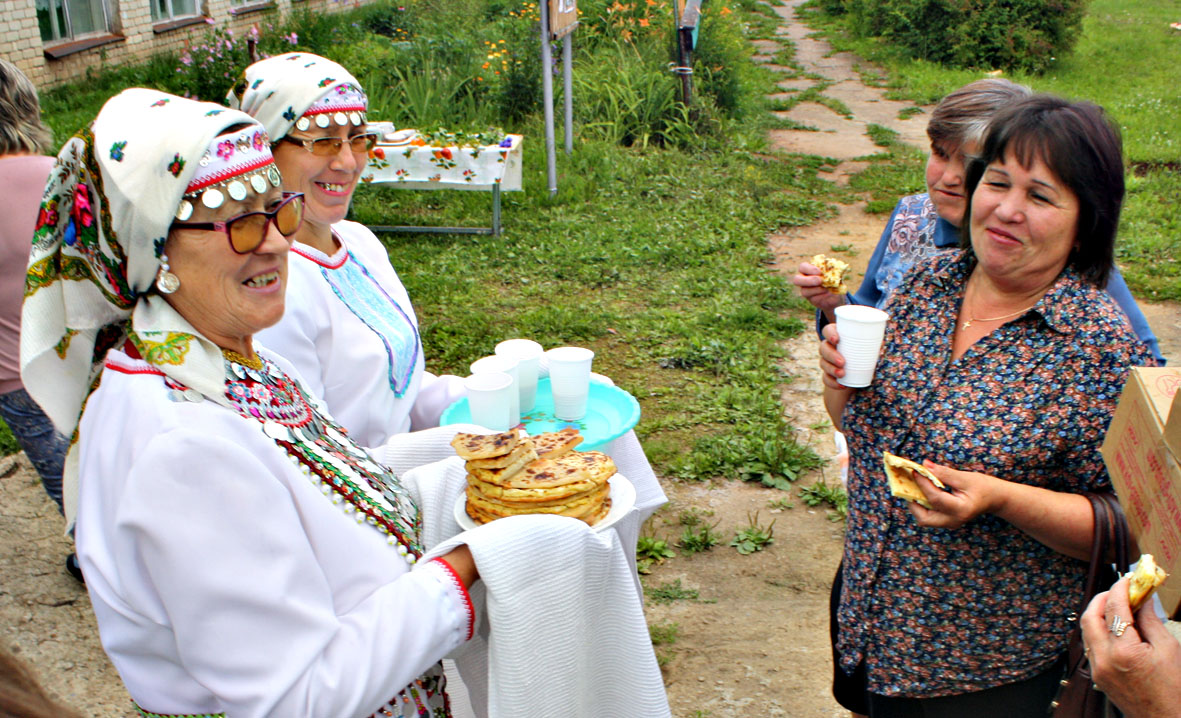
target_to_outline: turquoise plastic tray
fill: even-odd
[[[534,409],[522,416],[522,427],[531,435],[556,431],[569,427],[578,428],[584,440],[576,448],[583,451],[596,449],[623,435],[637,424],[640,417],[640,408],[636,399],[627,392],[617,387],[593,381],[589,385],[587,414],[582,420],[575,422],[560,421],[553,415],[553,403],[549,378],[539,380]],[[442,414],[440,424],[472,423],[468,400],[464,398],[450,405]]]

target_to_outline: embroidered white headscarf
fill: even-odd
[[[135,87],[109,100],[89,128],[81,131],[64,145],[48,180],[30,254],[21,331],[21,375],[26,388],[64,435],[74,434],[87,398],[95,387],[108,349],[120,346],[130,336],[144,359],[178,382],[225,406],[225,364],[219,347],[203,337],[160,296],[149,291],[156,276],[164,243],[181,201],[213,140],[227,127],[239,124],[257,125],[257,121],[242,112]],[[78,469],[76,440],[67,457],[63,484],[67,522],[72,525],[76,510]]]
[[[355,126],[363,123],[367,100],[357,79],[338,63],[310,53],[289,53],[265,59],[250,65],[245,71],[244,77],[226,98],[229,106],[247,113],[261,122],[272,140],[276,141],[288,134],[300,119],[306,115],[311,119],[325,118],[339,125],[347,123]]]

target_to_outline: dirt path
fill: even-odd
[[[843,540],[843,523],[830,521],[824,508],[810,509],[794,495],[791,509],[771,508],[768,502],[788,494],[734,482],[711,485],[666,483],[671,502],[653,519],[648,532],[674,542],[681,533],[680,516],[689,509],[705,515],[724,542],[710,552],[680,556],[657,567],[644,580],[649,589],[679,585],[688,597],[666,603],[650,600],[647,611],[650,623],[672,639],[657,648],[664,659],[669,698],[676,718],[827,718],[846,715],[829,696],[828,592]],[[46,686],[67,703],[96,718],[135,718],[121,682],[102,652],[87,595],[61,568],[70,543],[60,535],[60,522],[27,461],[19,455],[11,472],[0,464],[0,618],[4,644],[34,666]],[[773,131],[770,139],[777,152],[815,154],[841,161],[827,177],[840,184],[866,166],[852,159],[878,151],[864,132],[870,122],[897,130],[902,140],[924,148],[926,112],[901,121],[897,114],[910,105],[885,99],[881,90],[860,83],[857,57],[832,51],[793,18],[798,0],[774,8],[782,18],[781,41],[793,43],[804,74],[783,67],[782,97],[825,83],[824,95],[840,101],[853,112],[848,118],[819,103],[800,103],[786,116],[817,131]],[[852,245],[853,285],[858,284],[886,217],[865,214],[864,201],[837,207],[838,214],[828,221],[767,238],[779,271],[790,276],[800,260],[838,245]],[[832,455],[833,440],[821,402],[813,335],[806,333],[786,342],[785,373],[795,378],[781,390],[786,414],[804,440],[824,456]],[[1176,304],[1141,304],[1173,363],[1181,361],[1181,309]],[[764,551],[743,558],[724,544],[757,513],[760,525],[774,521],[774,543]],[[799,486],[836,478],[828,469],[800,478]],[[769,60],[781,43],[759,43],[760,59]]]

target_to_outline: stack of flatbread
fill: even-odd
[[[611,457],[597,451],[577,452],[572,450],[583,440],[576,429],[569,429],[530,437],[512,430],[494,435],[457,434],[451,443],[459,456],[465,459],[467,469],[466,512],[474,521],[481,524],[511,515],[546,513],[577,518],[593,526],[610,511],[609,478],[617,472]]]

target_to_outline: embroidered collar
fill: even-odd
[[[326,269],[339,269],[348,261],[349,253],[344,241],[339,235],[333,231],[332,235],[340,245],[337,250],[330,256],[312,246],[298,242],[293,243],[291,251]]]

